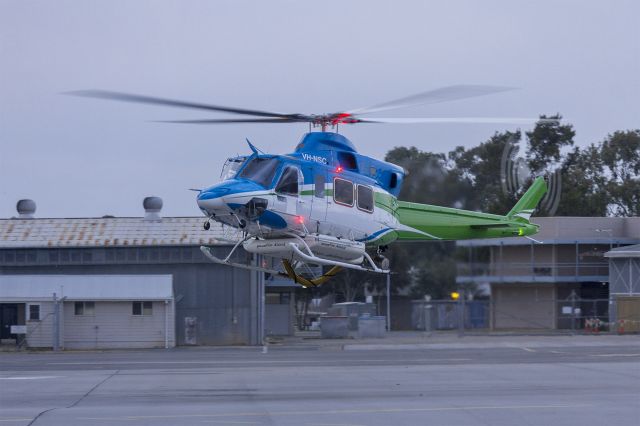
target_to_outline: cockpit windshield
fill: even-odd
[[[238,177],[247,179],[262,185],[263,187],[268,188],[272,181],[280,162],[277,158],[272,157],[270,158],[255,158],[251,160],[241,172]]]
[[[237,157],[228,158],[223,166],[222,171],[220,176],[220,180],[223,181],[233,178],[237,173],[240,168],[245,161],[247,157],[245,156],[239,156]]]

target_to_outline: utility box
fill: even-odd
[[[358,319],[358,338],[383,338],[385,334],[386,328],[386,317],[382,316],[363,316]]]
[[[345,316],[349,318],[349,331],[356,332],[358,329],[358,318],[364,315],[368,315],[372,316],[376,314],[376,305],[372,303],[350,302],[344,302],[342,303],[337,303],[331,306],[328,310],[328,314],[331,316]]]
[[[320,318],[320,324],[321,334],[322,338],[347,338],[349,335],[349,317],[345,316],[324,316]]]

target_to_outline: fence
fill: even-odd
[[[412,305],[412,325],[414,329],[427,331],[456,330],[460,332],[468,331],[476,333],[495,331],[544,332],[583,334],[595,334],[604,332],[623,333],[637,332],[634,321],[627,318],[610,321],[609,315],[610,299],[579,299],[573,294],[563,299],[533,299],[518,303],[505,304],[494,300],[452,301],[448,300],[414,301]]]
[[[427,331],[460,329],[461,328],[469,330],[488,329],[490,326],[490,302],[485,300],[481,301],[468,301],[464,303],[458,301],[440,300],[432,301],[414,301],[412,308],[412,322],[414,329]]]

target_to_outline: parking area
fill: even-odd
[[[269,348],[266,353],[258,347],[228,348],[179,348],[166,350],[42,353],[0,353],[0,425],[207,425],[304,425],[313,426],[380,425],[506,425],[523,424],[584,425],[636,425],[640,420],[640,339],[636,336],[595,336],[590,340],[574,340],[570,337],[559,336],[551,338],[475,338],[386,346],[378,344],[340,345],[285,345]]]

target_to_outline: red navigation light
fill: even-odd
[[[339,173],[340,173],[344,170],[342,166],[340,165],[336,168],[336,172]]]
[[[303,224],[304,222],[304,217],[302,216],[296,216],[295,221],[299,224]]]

